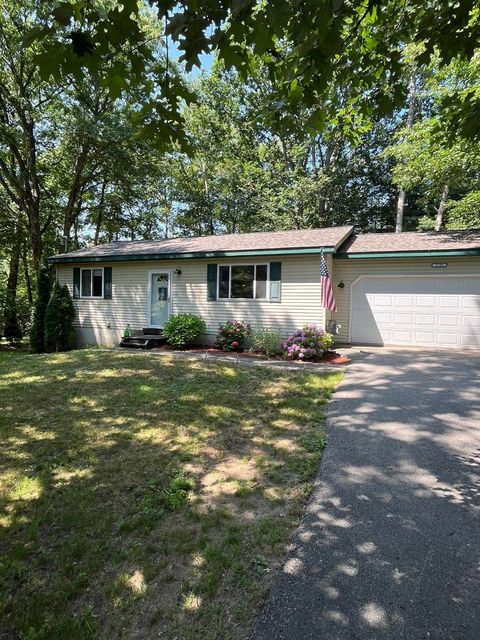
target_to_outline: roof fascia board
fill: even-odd
[[[51,264],[70,263],[107,262],[137,261],[144,260],[156,260],[165,261],[189,259],[206,259],[228,257],[248,257],[265,256],[298,255],[320,254],[322,251],[326,254],[333,254],[336,249],[332,246],[320,247],[296,249],[257,250],[245,251],[227,251],[187,253],[155,254],[138,254],[91,256],[73,256],[69,257],[68,255],[50,257],[48,260]]]
[[[472,256],[480,256],[480,248],[475,249],[455,250],[441,250],[421,251],[399,252],[386,252],[345,253],[338,253],[333,257],[336,259],[374,259],[397,258],[428,257],[439,257]]]
[[[354,228],[352,225],[350,228],[340,240],[336,243],[334,247],[336,252],[340,246],[342,246],[346,241],[353,233],[354,232]]]

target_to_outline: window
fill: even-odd
[[[262,265],[220,265],[218,271],[218,299],[267,299],[268,265],[263,263]]]
[[[81,268],[81,297],[92,297],[103,298],[103,281],[104,279],[103,268],[91,269],[85,269]]]
[[[229,298],[229,276],[230,266],[219,266],[219,293],[218,298]]]

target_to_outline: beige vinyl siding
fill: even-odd
[[[480,257],[460,257],[442,258],[435,257],[431,258],[367,259],[338,259],[334,260],[333,284],[337,303],[337,313],[332,315],[341,326],[337,338],[338,342],[349,342],[350,290],[352,283],[361,276],[376,275],[399,275],[403,276],[414,275],[434,275],[440,277],[447,275],[467,275],[480,274]],[[447,268],[437,269],[432,268],[432,263],[438,263],[447,262]],[[341,280],[346,285],[343,289],[336,287]]]
[[[119,339],[126,324],[130,324],[131,329],[138,330],[148,326],[148,272],[154,270],[171,270],[173,275],[172,288],[172,313],[194,313],[203,317],[207,324],[207,340],[211,340],[215,334],[219,323],[235,319],[242,320],[256,326],[268,327],[279,330],[284,337],[307,323],[315,323],[323,327],[325,317],[321,302],[320,279],[320,257],[316,255],[311,256],[265,258],[256,260],[252,258],[245,259],[154,261],[133,261],[95,264],[112,267],[112,300],[82,299],[74,300],[77,316],[75,323],[81,343],[114,343]],[[264,264],[270,262],[282,262],[281,303],[256,300],[227,300],[207,301],[207,264]],[[92,266],[87,264],[63,265],[57,266],[59,284],[67,284],[73,294],[73,267]],[[172,272],[178,267],[182,272],[179,276]],[[331,256],[327,257],[331,269]]]

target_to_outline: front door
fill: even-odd
[[[148,313],[149,327],[162,328],[169,317],[171,313],[171,275],[170,271],[164,271],[160,272],[150,272],[149,277],[149,308]]]

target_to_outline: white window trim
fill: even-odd
[[[91,267],[85,268],[81,267],[80,270],[80,299],[93,299],[97,300],[100,299],[104,299],[104,267]],[[83,282],[82,275],[83,271],[89,271],[94,272],[92,270],[102,270],[102,296],[95,296],[91,295],[89,296],[83,295]],[[93,274],[92,272],[91,279],[91,290],[93,294]]]
[[[147,293],[148,297],[147,312],[147,322],[146,327],[158,329],[162,329],[163,326],[151,324],[152,306],[152,275],[168,274],[168,318],[171,317],[173,310],[173,298],[172,279],[173,277],[172,270],[166,269],[161,270],[148,270],[148,280]]]
[[[241,263],[217,264],[217,286],[216,297],[217,301],[232,301],[241,300],[255,302],[270,302],[270,262],[262,262],[260,263]],[[232,267],[250,267],[254,266],[254,285],[253,298],[245,298],[231,297],[231,271]],[[257,266],[267,266],[266,295],[264,298],[257,298],[256,295],[257,282],[256,273]],[[229,277],[228,281],[229,285],[228,297],[219,297],[220,281],[220,267],[228,267],[229,271]]]

